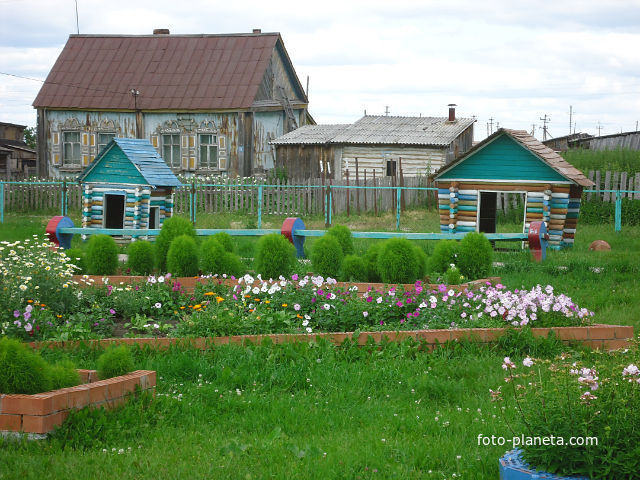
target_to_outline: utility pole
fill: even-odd
[[[598,120],[598,122],[597,127],[596,127],[598,131],[598,136],[602,135],[601,134],[602,126]]]
[[[75,0],[75,8],[76,20],[77,34],[79,34],[79,22],[78,11],[78,7],[77,0]]]
[[[389,114],[389,106],[386,106],[385,109],[385,116],[388,116]]]
[[[636,126],[635,130],[637,133],[638,129],[638,119],[636,122]]]
[[[572,105],[570,105],[569,117],[569,135],[571,135],[571,134],[573,115]]]
[[[489,134],[490,136],[493,132],[493,125],[494,119],[491,117],[489,120]]]
[[[535,137],[535,133],[536,125],[534,124],[532,124],[532,128],[531,135]]]
[[[550,123],[550,117],[549,119],[545,113],[544,117],[543,117],[539,119],[543,121],[543,142],[547,140],[547,134],[548,130],[547,127],[547,123]]]

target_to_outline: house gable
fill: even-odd
[[[471,153],[454,165],[436,176],[438,180],[519,181],[525,180],[536,182],[572,183],[572,181],[562,175],[516,141],[507,134],[503,134],[483,147]]]
[[[114,142],[101,156],[96,159],[87,172],[82,175],[79,179],[84,183],[98,183],[121,184],[148,185],[148,183],[140,172],[118,145]]]

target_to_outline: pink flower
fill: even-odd
[[[366,300],[368,303],[372,302],[373,299],[372,296],[368,296],[366,299]]]
[[[534,360],[527,356],[523,361],[523,365],[527,367],[532,367],[534,364]]]
[[[506,370],[511,369],[515,369],[516,367],[516,365],[511,361],[509,357],[504,357],[502,368]]]
[[[363,317],[366,317],[364,318],[368,317],[368,312],[366,311],[361,312],[363,313]]]
[[[299,277],[298,276],[297,274],[293,274],[291,278],[292,278],[293,281],[297,281]]]

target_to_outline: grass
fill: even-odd
[[[506,451],[502,446],[478,446],[478,434],[512,437],[498,406],[490,401],[488,388],[499,386],[504,375],[500,365],[505,352],[517,353],[506,342],[500,347],[482,347],[464,342],[426,353],[413,343],[389,344],[381,348],[336,347],[327,343],[249,347],[223,346],[204,352],[174,348],[166,352],[135,349],[136,367],[158,371],[157,398],[151,402],[141,399],[114,412],[84,411],[75,415],[47,442],[0,442],[0,478],[187,478],[444,478],[497,479],[497,459]],[[71,351],[48,350],[42,354],[52,359],[71,358],[82,368],[93,368],[99,351],[82,348]],[[559,352],[553,341],[537,341],[551,348],[548,353]],[[515,412],[507,410],[504,416],[512,423]],[[514,337],[511,346],[527,346]]]
[[[580,149],[573,149],[562,153],[563,158],[575,167],[587,174],[589,170],[600,170],[601,172],[612,171],[626,172],[632,175],[640,171],[640,151],[627,149],[605,150],[600,151]]]

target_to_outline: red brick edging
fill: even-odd
[[[229,344],[238,345],[259,344],[268,339],[275,344],[303,342],[313,342],[322,338],[340,346],[345,340],[354,338],[354,332],[339,332],[337,333],[280,334],[245,335],[216,337],[184,338],[118,338],[95,340],[79,340],[58,342],[48,341],[31,343],[32,348],[72,348],[82,344],[106,347],[115,344],[147,346],[152,348],[165,349],[175,345],[187,346],[202,350],[215,346]],[[361,346],[366,344],[370,337],[376,344],[385,341],[400,341],[410,338],[423,343],[431,349],[446,342],[468,339],[484,344],[493,342],[507,333],[508,328],[471,328],[467,329],[444,329],[396,331],[360,332],[356,343]],[[591,348],[611,350],[629,347],[629,342],[634,336],[633,326],[599,325],[572,327],[530,328],[535,337],[547,337],[550,331],[554,331],[557,337],[565,343],[575,341]]]
[[[0,431],[6,431],[39,434],[49,433],[57,426],[61,425],[71,410],[84,408],[89,406],[111,408],[124,404],[127,398],[127,394],[134,392],[138,386],[143,391],[149,390],[155,394],[156,378],[156,372],[145,370],[135,371],[129,374],[104,380],[97,380],[97,372],[93,370],[78,370],[82,380],[87,383],[76,386],[33,395],[7,394],[0,394]]]

